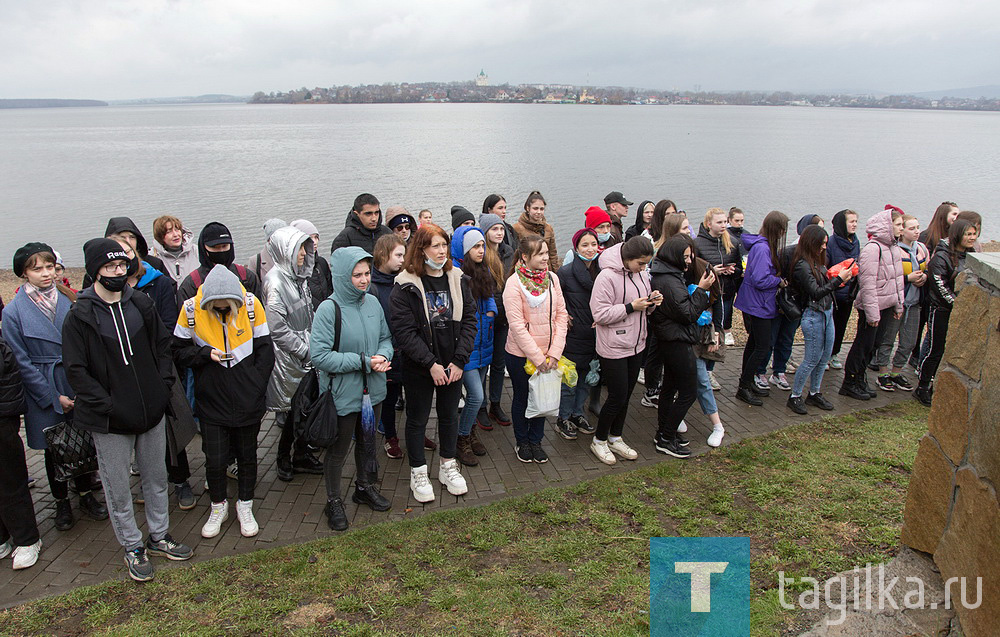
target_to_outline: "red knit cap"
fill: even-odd
[[[588,228],[595,228],[604,223],[611,223],[610,215],[602,208],[596,206],[592,206],[585,212],[585,226]]]

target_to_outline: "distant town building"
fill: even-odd
[[[483,69],[481,69],[480,73],[476,76],[475,81],[476,86],[483,87],[489,85],[489,80],[487,75]]]

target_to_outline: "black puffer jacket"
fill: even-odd
[[[171,388],[175,380],[171,355],[171,336],[157,314],[153,302],[149,297],[126,286],[120,302],[110,305],[104,302],[91,287],[81,292],[63,324],[63,362],[68,380],[75,394],[74,424],[83,429],[98,433],[140,434],[150,430],[158,424],[168,409]]]
[[[24,391],[18,365],[12,350],[4,340],[0,337],[0,390],[0,423],[12,423],[15,430],[19,427],[19,421],[18,416],[26,412],[26,406],[24,398]]]
[[[571,359],[595,356],[596,350],[596,332],[593,326],[594,320],[590,303],[596,273],[592,276],[586,262],[576,257],[561,267],[557,274],[571,321],[567,334],[564,355]],[[596,271],[598,270],[597,259],[592,262]]]
[[[836,290],[841,287],[842,281],[839,276],[828,279],[826,266],[821,264],[815,271],[805,259],[799,259],[792,267],[790,283],[804,307],[820,312],[824,312],[833,308],[833,296]]]
[[[353,246],[360,247],[370,254],[374,254],[374,245],[381,236],[392,234],[392,230],[385,226],[380,212],[377,225],[374,230],[367,229],[361,221],[357,213],[352,210],[349,214],[345,227],[334,239],[331,245],[331,254],[340,247]]]
[[[952,252],[947,241],[941,240],[938,245],[928,265],[928,273],[929,277],[927,298],[929,306],[950,310],[958,294],[955,290],[954,284],[958,273],[965,267],[966,252],[960,251],[958,258],[959,264],[957,268],[953,265],[951,260]]]
[[[312,274],[308,281],[314,311],[318,309],[319,305],[331,295],[333,291],[332,274],[329,262],[324,258],[317,253]]]
[[[717,238],[712,236],[708,229],[703,224],[699,224],[699,231],[695,241],[699,257],[705,260],[712,266],[723,265],[723,266],[736,265],[733,275],[723,275],[719,277],[724,295],[736,292],[743,274],[742,259],[739,246],[736,241],[731,241],[731,249],[726,251],[722,236]]]
[[[697,288],[693,295],[688,294],[685,273],[679,267],[656,258],[651,267],[652,287],[663,294],[663,301],[653,312],[650,317],[650,323],[659,342],[676,341],[694,344],[699,342],[702,328],[696,324],[700,314],[710,306],[709,293]]]

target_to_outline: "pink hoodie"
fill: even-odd
[[[599,257],[601,270],[594,283],[590,304],[596,326],[596,351],[602,357],[612,359],[622,359],[642,352],[645,347],[648,327],[647,311],[631,311],[626,307],[635,299],[648,296],[652,290],[650,276],[647,269],[635,274],[626,270],[621,257],[622,244],[617,244],[606,249]]]
[[[892,222],[892,211],[888,210],[878,213],[866,222],[866,231],[869,237],[868,243],[861,249],[859,261],[859,290],[855,305],[864,312],[867,320],[877,320],[882,310],[895,307],[895,313],[902,313],[904,306],[904,285],[901,252],[894,238]]]

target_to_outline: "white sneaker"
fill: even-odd
[[[0,545],[0,559],[5,558],[10,555],[13,550],[12,542],[8,540],[4,544]]]
[[[608,465],[612,465],[616,464],[617,460],[610,449],[607,441],[601,441],[595,438],[594,437],[591,442],[590,447],[591,452],[603,463]]]
[[[683,419],[679,424],[677,430],[678,433],[683,433],[687,432],[688,428],[686,423]]]
[[[714,391],[718,391],[721,390],[721,386],[717,380],[715,376],[714,371],[709,371],[708,374],[711,386]]]
[[[208,520],[204,525],[201,531],[202,538],[212,538],[218,535],[222,525],[228,518],[228,501],[224,501],[220,503],[212,503],[210,513]]]
[[[42,545],[40,538],[37,542],[29,546],[21,546],[13,549],[13,570],[19,570],[28,568],[32,566],[37,562]]]
[[[258,534],[259,530],[259,526],[254,516],[252,509],[253,501],[251,500],[246,501],[238,500],[236,504],[236,510],[240,524],[241,535],[245,537],[252,537]]]
[[[623,439],[621,438],[612,442],[608,441],[608,448],[615,454],[627,460],[636,460],[638,456],[637,452],[625,443]]]
[[[726,346],[735,346],[735,340],[733,334],[730,332],[725,333],[724,342]]]
[[[645,386],[644,369],[640,369],[638,375],[637,382]]]
[[[719,447],[725,434],[724,426],[720,425],[714,425],[713,432],[708,436],[707,444],[711,447]]]
[[[411,492],[417,501],[423,503],[430,502],[435,499],[434,493],[428,478],[427,464],[417,467],[411,468],[410,485]]]
[[[444,462],[440,463],[439,474],[439,480],[447,489],[450,494],[455,495],[462,495],[467,493],[468,489],[466,481],[460,471],[457,460],[451,459]]]

